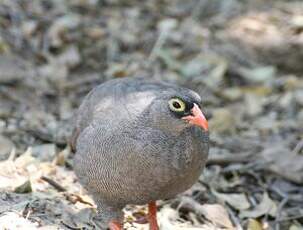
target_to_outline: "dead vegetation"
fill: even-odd
[[[145,1],[87,0],[65,1],[12,0],[0,2],[0,161],[0,229],[94,229],[91,218],[94,213],[93,202],[80,187],[72,170],[72,155],[66,144],[72,125],[72,115],[86,93],[95,85],[111,78],[141,75],[173,82],[195,89],[202,95],[210,122],[211,138],[211,148],[208,165],[199,181],[190,191],[171,201],[160,201],[159,219],[162,229],[174,230],[179,229],[252,229],[298,230],[303,228],[303,64],[303,7],[301,1],[243,1],[237,0],[223,1],[215,0],[167,1],[149,0]],[[125,229],[146,229],[145,207],[126,207]]]

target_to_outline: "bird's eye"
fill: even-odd
[[[177,98],[173,98],[169,100],[169,107],[172,111],[177,112],[182,112],[184,111],[186,106],[185,105],[185,104],[181,99]]]

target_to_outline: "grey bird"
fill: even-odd
[[[150,229],[157,230],[158,226],[156,218],[156,200],[169,199],[190,188],[198,179],[206,162],[208,154],[208,123],[201,110],[201,97],[193,91],[188,89],[167,83],[144,79],[124,78],[108,81],[96,87],[86,96],[79,109],[76,116],[76,126],[71,141],[72,148],[75,150],[74,167],[77,176],[80,182],[92,196],[97,206],[98,213],[96,221],[101,229],[121,230],[123,223],[123,207],[129,204],[148,204]]]

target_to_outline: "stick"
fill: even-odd
[[[67,190],[59,184],[53,180],[45,176],[42,176],[41,179],[46,182],[50,184],[52,186],[57,190],[60,192],[64,192]]]

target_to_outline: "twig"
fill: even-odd
[[[282,191],[277,187],[275,186],[271,186],[269,189],[277,194],[284,199],[287,198],[289,202],[290,201],[297,202],[302,202],[302,198],[301,197],[303,196],[296,197],[296,195],[295,194],[291,195],[289,195]],[[295,190],[297,191],[296,193],[297,195],[299,190]]]
[[[70,225],[66,223],[62,220],[61,223],[67,228],[73,230],[80,230],[83,228],[79,227],[75,227],[71,226]]]
[[[82,197],[76,194],[70,194],[68,193],[64,194],[67,199],[73,203],[79,202],[92,206],[94,205],[89,202],[84,200],[83,201]],[[42,180],[47,182],[48,183],[60,192],[66,192],[66,189],[59,184],[53,180],[45,176],[42,176],[41,178]]]
[[[301,149],[303,149],[303,139],[300,141],[299,142],[296,146],[293,151],[294,154],[298,154]]]
[[[227,205],[225,206],[231,218],[233,223],[234,223],[236,227],[235,229],[238,230],[243,230],[242,226],[241,226],[240,222],[236,216],[233,211],[229,206],[230,205]]]
[[[66,193],[67,194],[63,194],[66,196],[67,200],[68,200],[73,203],[79,202],[85,204],[90,205],[91,207],[95,206],[93,204],[87,201],[86,201],[80,196],[76,194],[72,194]]]
[[[170,33],[175,27],[176,25],[173,23],[166,23],[165,25],[159,26],[159,31],[160,33],[158,38],[147,60],[148,65],[149,64],[153,62],[161,49],[166,41]]]
[[[285,218],[279,220],[278,222],[282,222],[292,220],[303,218],[303,214],[299,214],[301,215],[292,216]]]
[[[53,180],[47,177],[43,176],[42,175],[41,179],[46,182],[50,184],[52,186],[57,190],[60,192],[64,192],[67,190],[59,184]]]
[[[9,156],[8,161],[14,161],[14,160],[16,157],[16,149],[14,146],[11,151]]]
[[[250,155],[244,154],[246,155],[240,155],[226,156],[222,156],[210,157],[207,162],[207,165],[211,165],[215,164],[220,165],[225,165],[233,163],[247,163],[251,161],[250,159]]]
[[[280,223],[279,223],[281,215],[282,210],[287,203],[289,199],[288,200],[287,194],[286,196],[280,203],[278,207],[277,214],[275,221],[275,230],[280,230]]]

